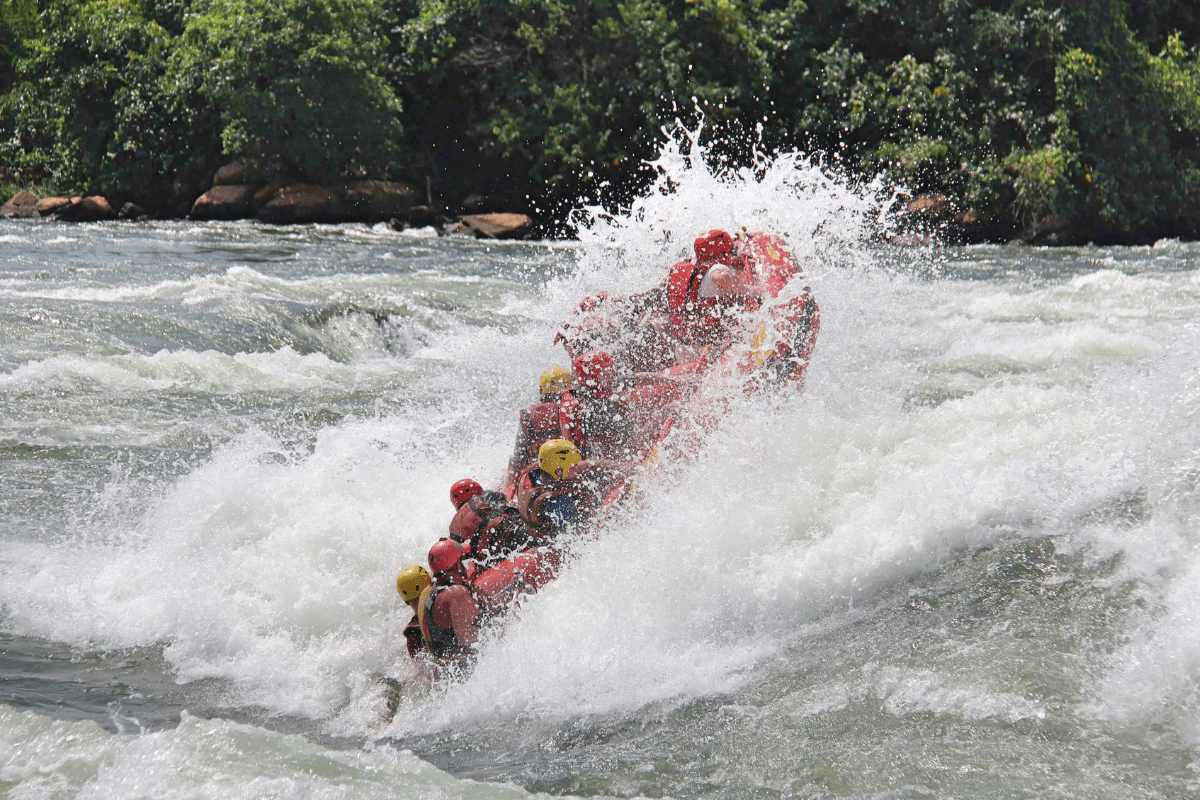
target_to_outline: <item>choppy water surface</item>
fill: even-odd
[[[1200,245],[1161,242],[1153,248],[909,250],[869,244],[875,205],[787,163],[750,182],[688,172],[673,196],[650,195],[630,217],[596,223],[576,244],[486,244],[350,226],[273,229],[250,224],[0,225],[0,793],[10,797],[521,797],[529,794],[664,797],[1189,797],[1200,791],[1200,371]],[[823,329],[805,394],[747,400],[682,475],[655,486],[647,512],[578,547],[566,572],[487,645],[471,679],[407,696],[394,723],[383,723],[377,675],[411,675],[398,630],[408,618],[392,586],[396,569],[418,560],[449,521],[448,485],[466,474],[492,481],[505,467],[518,409],[533,399],[539,372],[566,359],[551,343],[557,325],[586,292],[648,288],[704,228],[745,225],[789,235],[823,310]]]

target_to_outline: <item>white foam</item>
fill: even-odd
[[[0,389],[11,392],[33,392],[59,390],[77,390],[89,384],[119,392],[158,391],[180,389],[218,394],[235,394],[247,391],[268,391],[314,389],[330,384],[346,387],[377,379],[370,368],[360,364],[353,366],[334,361],[322,353],[298,354],[288,346],[274,352],[226,354],[214,351],[160,351],[149,356],[132,354],[105,357],[61,356],[25,364],[6,374],[0,374]],[[388,364],[385,371],[392,372],[396,366]]]
[[[898,717],[925,713],[971,721],[993,719],[1011,723],[1028,719],[1040,721],[1046,718],[1046,710],[1042,705],[1011,693],[993,691],[983,686],[964,684],[962,678],[948,680],[934,670],[911,670],[870,662],[837,680],[812,686],[786,696],[774,704],[772,712],[796,718],[812,717],[844,710],[853,703],[871,700],[882,712]]]
[[[978,687],[953,687],[931,670],[907,671],[892,667],[883,667],[871,676],[871,694],[880,701],[884,710],[898,717],[924,712],[974,721],[993,718],[1012,723],[1024,719],[1043,720],[1047,714],[1041,705],[1011,693],[987,691]]]
[[[1101,556],[1122,554],[1121,569],[1114,580],[1128,581],[1135,601],[1126,610],[1128,635],[1106,662],[1107,670],[1083,713],[1134,725],[1151,722],[1178,733],[1189,746],[1200,745],[1200,527],[1196,526],[1200,509],[1197,488],[1200,478],[1200,375],[1196,368],[1200,334],[1195,326],[1182,326],[1171,348],[1145,380],[1140,393],[1128,401],[1136,410],[1128,421],[1139,441],[1139,458],[1144,464],[1142,489],[1150,514],[1129,527],[1097,526],[1091,537]]]
[[[1159,251],[1170,252],[1182,252],[1187,250],[1187,244],[1178,239],[1161,239],[1153,242],[1152,249],[1157,252]]]
[[[402,237],[413,239],[438,239],[440,234],[434,226],[424,226],[417,228],[407,228],[399,233]]]
[[[220,720],[203,720],[185,713],[174,730],[135,734],[109,734],[93,722],[63,722],[0,705],[0,783],[11,798],[72,796],[81,800],[142,797],[172,798],[346,798],[356,800],[396,797],[398,793],[440,800],[514,800],[541,797],[504,784],[485,784],[453,778],[407,752],[388,747],[348,750],[325,749],[302,738]]]
[[[196,275],[185,279],[169,279],[146,284],[110,285],[89,285],[85,283],[58,284],[35,281],[22,277],[6,279],[0,286],[0,297],[67,300],[108,303],[143,300],[176,301],[184,305],[196,305],[218,301],[237,303],[237,307],[258,299],[325,301],[332,297],[354,296],[360,294],[374,295],[387,299],[397,297],[397,286],[412,278],[387,272],[367,273],[344,273],[298,278],[288,278],[267,274],[247,266],[232,266],[222,273]]]

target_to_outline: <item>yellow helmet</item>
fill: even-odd
[[[571,471],[581,459],[581,455],[576,445],[569,440],[560,438],[546,441],[539,447],[538,460],[540,469],[558,480],[563,480],[569,477]]]
[[[570,388],[572,383],[571,373],[563,367],[553,366],[544,371],[540,377],[539,382],[541,395],[544,399],[548,395],[560,393]]]
[[[427,570],[419,565],[412,565],[400,571],[396,580],[397,590],[406,603],[417,599],[425,588],[431,584],[431,577]]]

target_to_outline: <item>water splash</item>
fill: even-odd
[[[484,292],[476,275],[455,290],[422,287],[431,308],[471,306],[470,320],[429,325],[388,355],[326,359],[286,352],[204,358],[197,389],[215,407],[257,402],[232,378],[241,359],[272,373],[262,397],[319,379],[355,395],[379,390],[363,377],[393,367],[405,378],[297,443],[254,424],[239,426],[186,474],[140,486],[116,474],[77,529],[15,543],[0,556],[0,601],[5,629],[90,647],[160,646],[179,680],[219,679],[228,705],[307,717],[338,733],[405,736],[601,718],[631,718],[646,724],[714,696],[747,701],[773,680],[795,696],[847,665],[862,675],[822,708],[863,715],[882,704],[891,719],[932,717],[983,725],[1075,725],[1081,695],[1098,706],[1097,719],[1137,726],[1142,718],[1118,702],[1129,686],[1148,703],[1194,705],[1189,586],[1195,513],[1185,483],[1194,466],[1168,443],[1186,441],[1189,395],[1176,384],[1194,374],[1196,342],[1178,337],[1180,323],[1194,320],[1199,286],[1171,247],[1133,266],[1029,252],[1007,261],[990,248],[945,256],[946,270],[924,269],[929,253],[890,249],[877,238],[890,199],[844,180],[799,153],[762,154],[745,170],[710,163],[693,131],[663,145],[656,184],[623,215],[588,209],[578,244],[557,248],[553,267],[524,271],[491,253]],[[646,510],[577,548],[563,575],[490,640],[472,678],[405,701],[400,720],[385,730],[377,720],[375,673],[408,675],[398,631],[408,617],[391,588],[396,569],[419,559],[450,519],[446,490],[458,477],[497,478],[507,458],[517,409],[533,399],[536,375],[566,358],[550,344],[556,327],[581,297],[600,289],[629,293],[655,286],[704,229],[745,227],[787,237],[822,307],[823,329],[804,394],[743,400],[683,475],[653,485]],[[284,280],[222,270],[226,278],[158,282],[170,294],[208,291],[352,295],[343,307],[381,308],[363,293],[395,294],[387,274]],[[1151,633],[1120,646],[1096,625],[1076,636],[1077,598],[1090,592],[1114,629],[1145,620]],[[149,395],[165,380],[187,383],[193,357],[139,353],[119,364],[158,368],[140,386]],[[1009,569],[1002,556],[1028,540],[1075,557],[1068,570]],[[1032,681],[1053,698],[1035,697],[1021,664],[1053,662],[1043,651],[1068,650],[1080,669],[1045,667]],[[357,317],[330,332],[347,351],[376,334]],[[1179,399],[1149,425],[1132,424],[1165,386]],[[1116,588],[1131,584],[1160,610],[1144,619]],[[977,624],[978,607],[954,599],[975,593],[1007,609]],[[115,289],[88,302],[143,301],[146,294]],[[1005,623],[1027,623],[1025,638],[1008,635]],[[926,614],[906,629],[898,609]],[[811,648],[804,675],[791,667]]]

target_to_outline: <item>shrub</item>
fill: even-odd
[[[716,128],[751,130],[768,105],[772,81],[771,59],[804,8],[799,2],[771,4],[757,0],[622,0],[600,3],[567,3],[562,0],[415,0],[392,7],[397,24],[393,45],[395,80],[402,88],[413,124],[410,147],[428,154],[423,167],[437,176],[444,191],[465,190],[471,181],[488,192],[545,187],[545,194],[569,200],[608,181],[619,195],[637,185],[644,159],[654,156],[662,129],[676,118],[695,119],[694,101]]]
[[[169,85],[183,89],[195,88],[219,118],[221,148],[225,155],[244,154],[300,179],[327,181],[368,172],[382,175],[395,170],[400,107],[392,88],[377,74],[384,43],[377,5],[371,0],[200,0],[193,7],[165,80]]]

